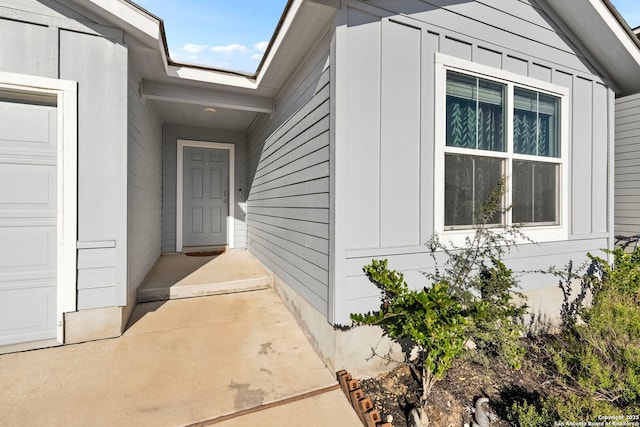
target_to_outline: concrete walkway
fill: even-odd
[[[341,391],[337,389],[334,373],[329,371],[315,353],[289,312],[271,288],[250,292],[138,304],[127,332],[121,338],[19,353],[0,355],[0,426],[206,426],[361,426],[360,422]]]

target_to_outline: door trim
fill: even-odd
[[[77,82],[23,74],[0,72],[0,90],[9,91],[35,97],[49,97],[56,102],[57,130],[57,218],[57,270],[56,274],[57,302],[57,325],[56,338],[59,343],[64,343],[64,313],[76,311],[77,304],[76,289],[76,276],[77,210],[77,123],[78,119]]]
[[[227,240],[229,248],[235,248],[235,243],[234,239],[235,233],[235,216],[233,213],[235,209],[235,145],[231,143],[224,143],[177,139],[176,198],[176,252],[181,252],[183,248],[183,166],[184,168],[183,157],[184,147],[193,147],[215,149],[223,149],[229,151],[229,202],[227,216]]]

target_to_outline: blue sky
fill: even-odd
[[[164,20],[171,58],[179,62],[196,64],[252,73],[256,70],[288,0],[133,0],[141,6]],[[630,26],[634,28],[640,26],[640,0],[611,0]]]
[[[622,15],[625,19],[631,28],[635,28],[640,26],[640,0],[611,0],[614,5]]]
[[[138,4],[164,21],[171,58],[179,62],[190,63],[247,72],[254,72],[258,65],[285,7],[287,0],[133,0]]]

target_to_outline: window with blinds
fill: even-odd
[[[449,70],[446,73],[446,127],[444,149],[445,190],[444,195],[444,229],[471,228],[475,223],[478,210],[502,177],[506,178],[508,189],[503,206],[511,206],[510,214],[489,219],[491,224],[522,224],[528,226],[560,224],[560,170],[562,162],[560,136],[560,114],[561,98],[544,92],[522,87],[510,82],[501,82]]]

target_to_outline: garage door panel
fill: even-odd
[[[56,146],[56,140],[52,133],[56,131],[56,120],[55,111],[52,107],[33,105],[28,105],[10,102],[0,102],[0,150],[5,149],[11,151],[17,150],[38,151],[40,152],[45,151],[55,152]]]
[[[0,345],[51,338],[50,325],[55,325],[56,317],[56,290],[55,283],[51,286],[16,290],[0,291]]]
[[[37,165],[25,164],[21,165],[0,163],[0,210],[28,209],[47,210],[56,210],[56,185],[57,173],[55,165]]]
[[[10,273],[18,272],[31,273],[29,272],[48,270],[55,271],[57,259],[56,256],[56,229],[54,225],[49,227],[28,227],[0,228],[0,275]]]

